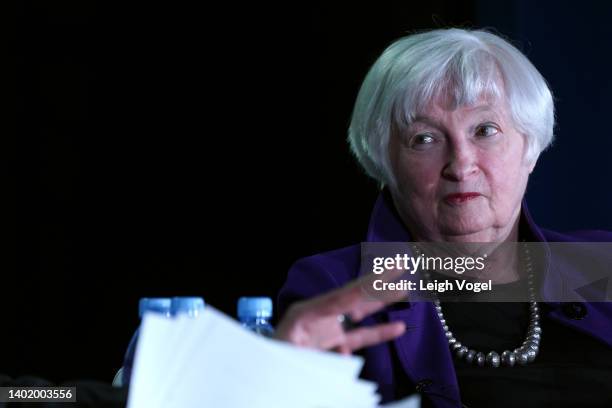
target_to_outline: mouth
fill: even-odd
[[[446,195],[443,199],[447,204],[454,205],[460,205],[466,203],[475,199],[481,196],[481,194],[476,192],[468,192],[464,193],[457,193]]]

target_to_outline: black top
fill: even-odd
[[[466,408],[499,407],[612,407],[612,348],[587,334],[553,320],[548,316],[551,308],[539,302],[542,332],[539,353],[534,361],[524,366],[506,367],[480,367],[455,358],[454,362],[458,380],[462,406]],[[529,318],[529,307],[527,303],[511,302],[482,302],[486,297],[490,300],[516,298],[517,291],[524,292],[527,288],[525,278],[516,282],[494,286],[493,291],[472,295],[478,302],[468,302],[463,291],[458,298],[454,292],[440,294],[442,309],[449,329],[463,345],[482,352],[512,350],[520,346],[525,339]],[[524,242],[538,242],[524,216],[520,218],[519,235]],[[397,398],[416,391],[414,385],[405,383],[404,375],[398,375]],[[576,317],[584,312],[575,304],[560,305],[566,314]],[[432,279],[444,280],[450,277],[430,271]],[[532,256],[537,271],[542,260],[532,252]],[[431,405],[424,390],[422,404],[425,408]],[[394,363],[394,370],[400,374],[401,367]],[[444,302],[446,296],[456,301]],[[394,362],[399,358],[395,355]]]
[[[603,342],[553,320],[548,317],[551,308],[540,302],[542,335],[540,350],[535,361],[524,366],[506,367],[479,367],[468,363],[463,360],[455,359],[455,363],[462,403],[467,407],[612,407],[612,349]],[[442,302],[442,308],[449,328],[460,342],[469,348],[484,352],[512,350],[524,341],[529,318],[528,303],[452,302]]]

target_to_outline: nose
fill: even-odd
[[[442,172],[443,177],[449,180],[459,182],[467,179],[478,171],[478,168],[476,162],[476,156],[475,147],[471,145],[468,141],[462,140],[453,143],[449,150],[448,161]]]

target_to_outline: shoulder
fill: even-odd
[[[543,231],[546,239],[550,245],[547,245],[551,262],[550,270],[554,271],[555,279],[562,284],[558,287],[571,293],[575,292],[581,297],[592,301],[606,298],[606,286],[604,281],[610,276],[609,267],[612,262],[611,246],[612,242],[612,232],[597,230],[583,230],[565,233],[550,231]],[[561,294],[560,297],[567,298],[566,294]]]
[[[346,247],[302,258],[296,261],[290,268],[285,282],[279,294],[278,303],[279,311],[278,315],[282,316],[286,308],[295,301],[316,296],[334,289],[341,287],[358,276],[360,259],[360,244]]]
[[[299,271],[305,269],[321,269],[327,272],[330,276],[340,287],[357,276],[360,260],[361,249],[359,244],[329,251],[302,258],[295,262],[291,269]]]
[[[552,242],[612,242],[612,231],[596,230],[583,230],[568,232],[563,232],[563,233],[546,229],[541,229],[547,241]]]

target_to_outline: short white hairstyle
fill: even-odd
[[[382,185],[389,185],[393,190],[396,184],[389,157],[389,142],[393,129],[403,131],[426,106],[442,95],[452,98],[454,106],[472,105],[481,97],[495,98],[505,95],[515,128],[526,137],[525,160],[535,163],[540,154],[553,141],[554,107],[552,94],[544,78],[527,58],[516,48],[501,37],[483,30],[468,30],[452,28],[434,30],[411,35],[397,40],[388,47],[371,67],[358,93],[351,120],[348,138],[351,150],[367,173]]]

